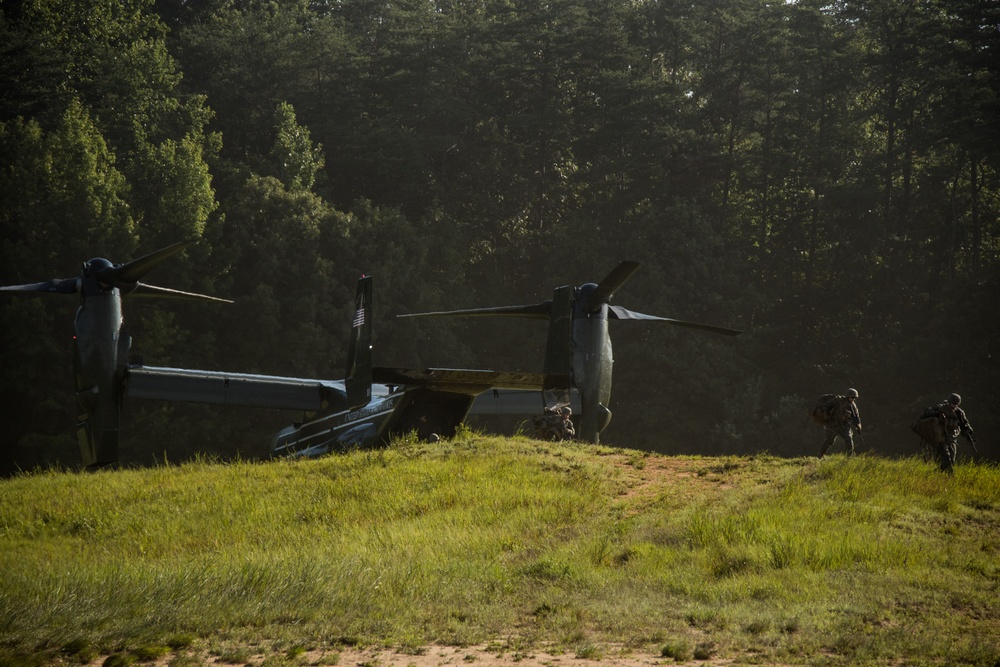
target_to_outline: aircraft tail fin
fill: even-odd
[[[345,378],[346,389],[351,408],[363,406],[370,402],[372,395],[372,280],[371,276],[363,276],[358,282],[351,332],[349,355]]]
[[[545,391],[554,394],[565,392],[564,402],[568,402],[569,391],[572,381],[573,357],[573,313],[574,287],[570,286],[558,287],[554,292],[550,313],[550,318],[544,363]]]

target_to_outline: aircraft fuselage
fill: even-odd
[[[411,434],[422,440],[430,439],[434,435],[441,437],[453,437],[459,424],[464,422],[478,393],[467,393],[435,390],[421,386],[372,385],[372,401],[363,407],[313,418],[303,423],[294,424],[279,431],[272,442],[271,456],[312,457],[346,449],[385,444],[393,437]]]

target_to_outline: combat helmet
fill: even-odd
[[[853,388],[849,388],[846,392],[846,396],[849,397],[858,398],[859,394],[857,390]]]
[[[961,403],[961,396],[956,393],[951,393],[946,401],[949,403],[956,406]]]

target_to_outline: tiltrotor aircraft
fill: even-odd
[[[503,373],[489,370],[373,368],[371,352],[372,324],[372,277],[358,280],[345,379],[327,380],[146,366],[128,362],[131,341],[122,316],[121,297],[127,295],[163,296],[231,303],[223,299],[139,283],[148,272],[197,241],[183,241],[123,264],[115,264],[101,257],[87,261],[78,277],[21,285],[0,287],[0,291],[24,294],[52,293],[81,295],[76,316],[74,362],[79,419],[77,429],[83,462],[90,469],[117,463],[121,406],[126,397],[303,411],[304,419],[278,432],[272,443],[273,456],[313,456],[349,446],[363,446],[385,441],[397,434],[414,433],[425,439],[434,434],[449,438],[472,410],[476,397],[490,390],[541,391],[551,384],[564,385],[568,379],[524,373]]]
[[[611,394],[613,358],[608,323],[609,319],[655,321],[730,336],[739,335],[741,331],[722,327],[638,313],[610,303],[611,298],[640,265],[636,262],[623,261],[598,283],[586,283],[579,286],[564,286],[556,288],[551,300],[535,304],[407,314],[398,317],[454,316],[507,316],[527,318],[548,319],[549,325],[544,366],[546,389],[556,393],[577,391],[582,405],[582,414],[574,415],[578,439],[598,444],[600,434],[610,422],[611,413],[608,407]],[[567,382],[560,384],[557,378],[566,378]]]
[[[87,466],[109,463],[117,458],[120,407],[123,396],[131,338],[124,326],[121,307],[121,296],[125,294],[140,296],[162,296],[232,303],[223,299],[144,284],[139,281],[150,271],[164,261],[187,247],[192,242],[181,242],[124,264],[115,264],[101,257],[84,262],[80,276],[30,284],[0,287],[0,291],[28,294],[36,293],[79,294],[80,301],[75,320],[74,371],[78,409],[80,417],[77,429],[84,461]]]

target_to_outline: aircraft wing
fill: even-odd
[[[128,368],[126,391],[127,397],[291,410],[318,411],[330,408],[350,409],[344,381],[293,378],[287,377],[132,365]]]
[[[569,387],[570,377],[556,378],[549,374],[506,372],[472,369],[443,369],[439,368],[419,369],[389,368],[373,368],[373,383],[389,385],[413,385],[424,386],[432,390],[473,395],[477,395],[492,389],[515,389],[540,391],[558,381]]]
[[[568,403],[575,413],[579,413],[582,409],[582,405],[579,392],[574,389],[569,392],[569,399],[565,401],[565,396],[552,397],[541,391],[525,390],[493,389],[477,396],[469,411],[469,415],[540,415],[545,407],[551,407],[556,404]]]

